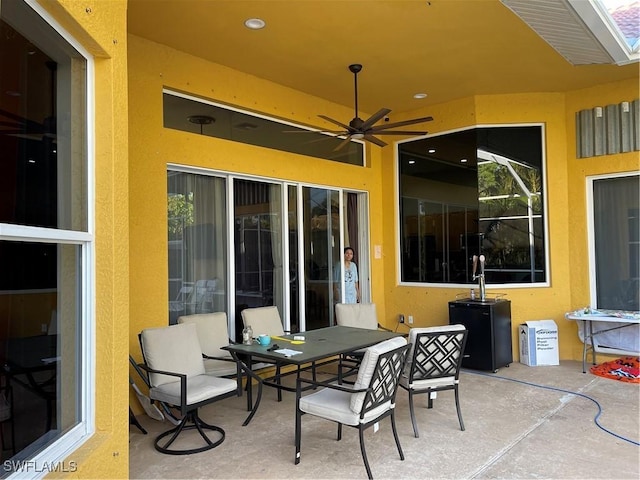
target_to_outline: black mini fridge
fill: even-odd
[[[467,339],[462,366],[471,369],[496,372],[499,368],[507,366],[513,362],[510,300],[494,299],[485,301],[468,299],[462,299],[449,302],[449,324],[464,324],[468,331]]]

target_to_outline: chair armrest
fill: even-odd
[[[180,408],[182,415],[185,415],[186,411],[187,399],[187,375],[179,373],[152,369],[145,364],[139,364],[140,367],[148,373],[152,373],[178,377],[180,380],[180,399],[181,403]]]
[[[205,359],[217,360],[221,361],[234,362],[235,364],[235,360],[231,357],[224,357],[210,356],[206,354],[202,353],[202,357]]]

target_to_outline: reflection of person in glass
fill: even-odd
[[[360,295],[357,265],[352,261],[354,254],[354,250],[350,247],[346,247],[344,250],[344,274],[345,296],[343,303],[358,303],[360,300]],[[334,291],[336,299],[340,299],[340,265],[338,264],[334,270]]]

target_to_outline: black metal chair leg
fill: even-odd
[[[413,427],[414,433],[415,438],[419,438],[419,432],[415,415],[414,406],[413,390],[408,392],[409,400],[410,415]]]
[[[395,410],[392,410],[391,417],[392,430],[396,444],[399,454],[401,460],[404,460],[404,456],[403,452],[398,435],[396,426],[395,417]]]
[[[359,429],[359,433],[360,447],[362,456],[369,480],[373,479],[371,471],[367,457],[364,442],[364,432],[363,428],[360,426],[357,428]]]
[[[301,411],[296,404],[296,412],[295,435],[295,446],[296,450],[295,453],[294,464],[299,464],[301,455]]]
[[[175,428],[161,434],[157,437],[154,443],[156,450],[162,453],[176,455],[184,455],[202,452],[215,448],[223,442],[225,438],[225,432],[222,428],[206,423],[199,418],[197,412],[189,412],[183,419],[181,423]],[[193,430],[197,430],[200,435],[206,442],[205,446],[193,449],[177,450],[168,449],[169,447],[176,439],[181,432],[185,430]],[[205,430],[209,430],[217,432],[220,436],[216,441],[213,441],[206,435]],[[170,440],[161,447],[160,441],[171,434]],[[194,423],[191,426],[186,424],[190,422]]]
[[[460,425],[462,431],[466,430],[465,429],[462,417],[460,405],[458,387],[457,384],[454,390],[455,396],[455,400],[457,412],[458,417]]]

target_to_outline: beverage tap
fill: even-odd
[[[486,293],[484,273],[485,258],[484,254],[479,256],[473,255],[473,265],[472,280],[478,280],[479,286],[480,300],[483,301],[486,299]],[[477,265],[479,259],[480,265],[479,274],[476,274],[477,270]]]
[[[480,266],[479,283],[480,297],[481,301],[485,301],[486,297],[485,278],[484,270],[485,262],[485,258],[484,254],[479,256]]]

